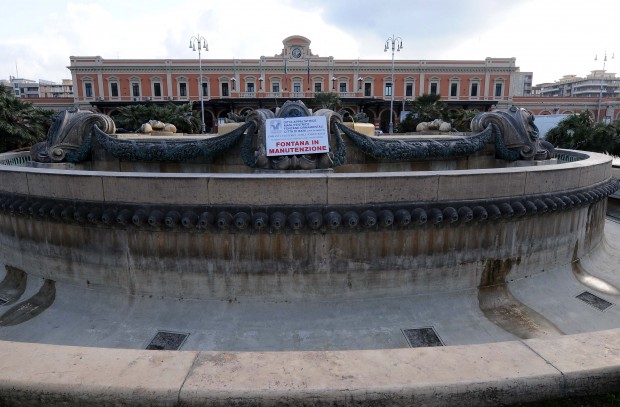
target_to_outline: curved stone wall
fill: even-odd
[[[618,188],[611,174],[611,160],[601,154],[565,152],[582,160],[569,163],[486,170],[374,173],[340,173],[174,174],[95,172],[0,165],[0,256],[5,264],[45,278],[82,285],[122,290],[127,292],[189,298],[229,298],[239,296],[293,297],[319,295],[375,295],[463,289],[493,284],[536,273],[551,266],[566,263],[589,252],[601,240],[607,196]]]
[[[0,403],[15,406],[83,406],[131,405],[136,406],[256,406],[338,406],[416,405],[435,406],[470,405],[482,406],[513,405],[535,401],[616,391],[620,373],[620,329],[552,338],[475,345],[409,349],[315,352],[223,352],[155,351],[74,347],[10,342],[0,342]]]

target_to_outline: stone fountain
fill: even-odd
[[[320,405],[424,402],[447,405],[467,390],[472,404],[535,400],[528,383],[537,378],[545,396],[563,395],[559,375],[537,356],[524,351],[522,340],[571,342],[561,321],[529,306],[515,287],[532,280],[555,277],[568,268],[582,286],[604,297],[620,284],[618,277],[598,277],[586,265],[605,244],[606,198],[618,189],[609,157],[599,154],[556,149],[538,138],[532,115],[518,108],[482,113],[473,120],[471,133],[367,136],[329,109],[313,112],[300,102],[288,102],[276,112],[260,109],[251,112],[244,123],[225,135],[175,138],[117,135],[110,117],[83,111],[60,113],[46,141],[25,152],[0,155],[0,257],[6,269],[0,292],[5,303],[0,310],[1,339],[39,344],[4,343],[9,352],[86,356],[79,369],[102,367],[121,372],[126,364],[140,366],[104,390],[95,385],[100,379],[92,378],[85,392],[113,403],[173,404],[211,403]],[[206,317],[192,307],[220,310],[219,317],[204,323],[224,327],[246,303],[248,314],[268,325],[307,318],[317,340],[281,339],[262,345],[243,340],[213,343],[189,332],[180,352],[135,350],[120,338],[110,346],[111,331],[121,335],[117,324],[100,340],[89,337],[87,324],[60,322],[52,315],[65,313],[72,297],[94,303],[117,301],[135,312],[137,301],[157,301],[152,307],[182,302],[180,313],[192,313],[194,320]],[[439,318],[415,323],[417,329],[399,329],[374,342],[343,333],[351,345],[330,340],[331,323],[342,324],[323,304],[339,304],[347,314],[388,320],[391,311],[368,310],[368,303],[397,308],[400,300],[452,301],[455,297],[472,299],[476,322],[491,334],[441,334]],[[469,387],[448,374],[425,387],[414,384],[423,376],[406,374],[401,368],[436,364],[450,370],[450,357],[472,366],[481,357],[491,370],[473,374]],[[66,387],[70,376],[62,376],[51,391],[45,391],[49,400],[78,402],[84,393]],[[13,396],[41,397],[47,385],[33,376],[11,387]],[[145,381],[147,390],[138,397],[130,378],[140,381],[150,362],[160,381]],[[62,326],[72,334],[55,337],[38,330],[39,323]],[[24,375],[38,373],[48,361],[37,361],[24,367]],[[65,345],[98,347],[103,359],[99,365],[94,352]],[[501,390],[490,400],[484,384],[493,382]],[[168,349],[161,335],[148,349]],[[459,345],[437,348],[405,349],[409,346]],[[77,309],[75,318],[94,314]],[[376,332],[392,329],[387,325],[377,324]],[[179,327],[191,332],[194,322]],[[584,390],[576,380],[570,389]],[[576,332],[597,331],[581,327]]]

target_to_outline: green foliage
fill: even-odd
[[[315,94],[312,104],[314,108],[321,109],[321,108],[326,109],[330,109],[336,111],[341,105],[341,101],[337,94],[331,92],[329,93],[319,93]]]
[[[113,117],[116,127],[125,129],[131,131],[137,131],[141,125],[151,120],[156,120],[175,125],[178,132],[191,134],[200,132],[201,122],[198,113],[192,110],[192,104],[188,104],[178,105],[170,103],[165,105],[133,105],[120,107],[117,114]]]
[[[590,115],[586,112],[572,115],[564,119],[555,127],[550,130],[546,135],[545,139],[558,147],[563,148],[606,153],[613,155],[620,155],[620,122],[616,121],[614,124],[594,123]]]
[[[15,97],[11,89],[0,85],[0,152],[4,152],[23,148],[31,146],[36,143],[44,140],[49,129],[54,111],[43,109],[36,107],[30,102],[26,102]]]
[[[470,110],[464,109],[459,109],[455,111],[450,111],[448,114],[448,120],[444,120],[452,123],[452,128],[458,131],[463,132],[470,131],[471,127],[470,127],[472,119],[480,112],[475,109]]]
[[[417,117],[420,122],[427,122],[436,119],[440,119],[444,120],[447,116],[447,105],[439,99],[441,98],[439,94],[424,94],[417,97],[411,104],[409,109],[412,113],[417,114]]]
[[[398,133],[414,132],[417,126],[421,122],[429,122],[433,120],[438,119],[451,123],[454,129],[460,131],[469,131],[471,121],[475,115],[479,113],[477,110],[466,110],[462,109],[454,110],[449,110],[446,104],[440,100],[440,95],[436,94],[423,94],[415,99],[413,102],[408,102],[407,109],[410,112],[405,119],[401,121],[397,127]]]
[[[244,123],[247,116],[230,112],[228,113],[227,114],[227,118],[224,119],[225,123]]]
[[[369,123],[369,119],[368,115],[364,112],[359,112],[352,115],[347,111],[343,109],[344,110],[342,110],[338,112],[342,117],[344,122],[365,123]]]

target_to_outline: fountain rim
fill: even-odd
[[[29,152],[9,152],[0,154],[0,171],[34,173],[43,173],[53,175],[62,175],[128,177],[161,178],[316,178],[333,177],[337,178],[404,177],[418,177],[432,175],[468,175],[492,173],[507,174],[531,171],[549,171],[562,169],[577,168],[589,165],[603,164],[612,161],[613,157],[600,153],[577,150],[563,149],[557,149],[557,152],[570,157],[574,157],[575,161],[551,163],[543,165],[522,165],[511,167],[506,167],[471,169],[391,171],[335,172],[331,169],[325,170],[300,171],[256,170],[252,172],[168,172],[122,171],[91,170],[53,167],[45,169],[45,165],[29,166],[4,164],[12,159],[29,157]]]
[[[346,405],[349,399],[355,399],[358,405],[396,404],[407,403],[414,399],[427,405],[443,405],[453,400],[472,405],[488,403],[491,388],[493,400],[499,404],[512,404],[584,394],[599,394],[615,390],[620,374],[620,364],[617,358],[610,358],[607,353],[619,345],[620,328],[545,339],[529,339],[481,344],[429,348],[328,351],[246,352],[224,351],[155,351],[135,349],[111,349],[4,341],[0,341],[1,366],[0,381],[4,383],[5,397],[17,397],[26,406],[45,395],[47,401],[60,400],[68,405],[81,405],[84,399],[97,399],[103,402],[139,405],[170,405],[178,403],[225,405],[233,400],[244,405],[258,402],[271,405],[284,397],[290,402],[302,404]],[[461,369],[454,371],[454,360],[460,360]],[[75,385],[76,378],[80,378],[80,386]]]

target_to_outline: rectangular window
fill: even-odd
[[[342,82],[344,83],[340,83],[339,86],[340,92],[347,92],[346,86],[346,82]]]
[[[501,97],[502,95],[502,84],[500,83],[496,83],[495,86],[495,96],[497,97]]]
[[[293,91],[296,92],[301,92],[301,84],[299,83],[294,83],[293,86]]]
[[[132,96],[137,97],[141,96],[140,95],[140,88],[138,83],[133,83],[132,86]]]
[[[364,96],[369,97],[372,95],[371,92],[372,88],[371,83],[365,83],[364,86]]]
[[[280,91],[280,84],[278,83],[273,83],[272,86],[272,92],[275,93],[279,93]]]
[[[252,93],[255,91],[254,83],[247,83],[247,92]]]
[[[472,83],[471,86],[471,91],[470,96],[475,97],[479,96],[478,95],[478,83]]]
[[[179,93],[180,97],[187,97],[187,83],[181,82],[183,83],[179,83]]]
[[[85,96],[88,97],[93,97],[93,92],[92,83],[85,83]]]
[[[456,83],[451,83],[450,88],[450,95],[451,97],[455,97],[458,96],[458,84]]]
[[[430,85],[430,94],[437,94],[438,84],[436,82],[432,82]]]
[[[225,97],[229,96],[229,88],[228,83],[223,83],[221,84],[222,90],[222,96],[226,96]]]
[[[207,97],[209,94],[208,87],[208,83],[204,83],[203,81],[202,86],[202,93],[203,97]]]
[[[155,83],[153,84],[154,88],[154,96],[156,97],[160,97],[162,96],[161,89],[161,84],[159,83]]]
[[[317,92],[322,92],[322,87],[320,82],[318,82],[314,84],[314,91]]]
[[[392,83],[386,83],[385,86],[385,93],[384,91],[385,96],[391,96],[392,94]]]
[[[413,84],[411,83],[407,83],[406,85],[405,96],[408,97],[412,97],[413,95]]]
[[[119,96],[118,87],[118,83],[114,82],[110,84],[111,88],[111,97],[117,97]]]

